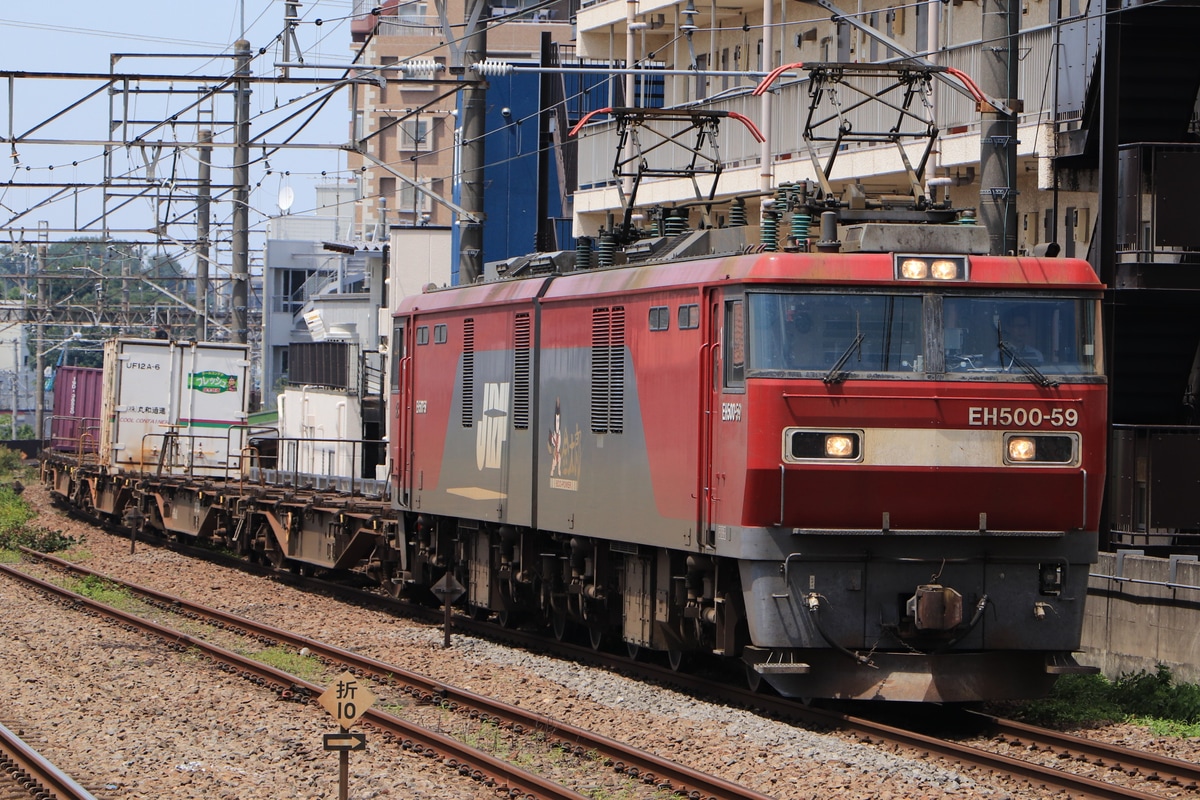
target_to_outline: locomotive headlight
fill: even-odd
[[[957,262],[944,259],[933,260],[930,268],[930,272],[932,277],[937,280],[955,280],[959,275],[959,266]]]
[[[926,278],[929,273],[929,266],[928,262],[922,259],[909,258],[901,261],[899,278],[913,280],[921,280]]]
[[[808,461],[861,461],[862,449],[862,433],[857,431],[836,431],[788,428],[784,432],[784,462],[801,463]]]
[[[1079,437],[1077,433],[1037,434],[1011,433],[1005,435],[1004,446],[1005,464],[1070,465],[1077,461],[1079,452]]]
[[[856,437],[842,434],[830,434],[825,437],[825,455],[832,458],[851,458],[855,457],[857,449],[857,442]]]
[[[1018,437],[1014,436],[1008,440],[1007,447],[1008,460],[1015,462],[1026,462],[1033,461],[1036,456],[1036,444],[1033,438],[1025,437]]]
[[[948,256],[926,257],[911,255],[896,255],[894,262],[894,275],[896,280],[965,281],[968,277],[968,261],[966,256]]]

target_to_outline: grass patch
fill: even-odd
[[[304,655],[283,647],[275,646],[263,650],[245,653],[250,657],[302,679],[310,680],[323,674],[325,669],[324,665],[317,659],[311,656]]]
[[[1111,681],[1100,675],[1061,677],[1046,698],[1024,704],[1011,713],[1016,718],[1035,724],[1053,727],[1086,727],[1117,722],[1136,724],[1148,728],[1157,735],[1186,737],[1200,735],[1200,685],[1176,682],[1168,666],[1159,664],[1155,672],[1126,673]]]
[[[18,470],[20,466],[20,455],[4,448],[0,448],[0,550],[16,550],[22,546],[45,552],[61,551],[77,544],[77,540],[59,530],[51,530],[39,525],[31,524],[36,514],[17,490],[18,485],[13,479],[22,477],[23,472],[14,473],[10,463],[15,455]]]
[[[89,575],[76,581],[68,588],[76,593],[93,600],[119,609],[126,610],[134,603],[135,599],[128,591],[99,576]]]

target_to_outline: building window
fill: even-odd
[[[428,152],[433,150],[432,139],[432,131],[429,119],[404,119],[400,124],[399,151],[404,152]]]
[[[271,304],[271,311],[292,314],[296,314],[300,312],[310,294],[321,285],[317,276],[323,271],[304,269],[276,269],[275,274]]]
[[[408,182],[404,182],[400,189],[398,203],[395,210],[402,212],[428,213],[432,206],[430,197],[428,193]],[[431,184],[430,179],[422,178],[416,181],[421,187],[428,188]]]

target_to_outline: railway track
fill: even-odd
[[[438,680],[319,641],[148,588],[103,575],[55,557],[23,548],[24,555],[76,576],[96,578],[127,591],[164,610],[202,621],[224,630],[311,654],[322,662],[392,686],[421,705],[434,706],[467,715],[482,724],[498,725],[517,734],[536,735],[547,740],[549,746],[579,756],[597,756],[605,766],[633,781],[695,800],[771,800],[762,794],[558,720],[452,686]],[[167,639],[174,635],[181,644],[200,646],[210,657],[258,682],[268,682],[289,698],[316,698],[323,689],[195,637],[175,631],[137,615],[108,607],[1,564],[0,571],[19,576],[43,589],[51,586],[56,594],[85,602],[90,608]],[[483,754],[450,747],[451,739],[409,725],[393,715],[371,710],[364,718],[369,725],[400,739],[410,748],[424,747],[426,754],[439,756],[528,791],[531,797],[577,797],[574,793],[559,795],[536,776],[515,774],[502,768],[496,759],[477,763]]]
[[[688,693],[759,710],[810,725],[852,733],[862,742],[904,749],[981,770],[1021,777],[1033,786],[1064,791],[1075,797],[1130,798],[1145,800],[1190,796],[1200,782],[1200,771],[1190,762],[1166,758],[988,717],[990,747],[978,747],[911,729],[826,709],[805,706],[794,701],[750,692],[652,664],[638,663],[591,647],[560,642],[554,648],[566,657],[668,683]],[[455,628],[512,642],[536,643],[536,647],[547,648],[545,639],[458,615]],[[436,698],[449,704],[464,704],[464,698],[453,694],[453,690],[434,681],[417,690],[418,683],[411,684],[424,700]],[[342,597],[377,605],[391,600],[337,585],[331,588]],[[328,583],[284,574],[286,582],[331,589]],[[171,548],[196,555],[196,549],[171,543]],[[436,622],[441,614],[423,609],[430,621]],[[647,775],[647,767],[636,765],[633,774]],[[245,562],[217,557],[216,561],[241,564]],[[662,774],[651,768],[648,773],[656,778]],[[361,667],[372,674],[380,667]],[[521,725],[526,723],[509,720],[504,724]],[[87,572],[67,563],[66,568]]]
[[[0,723],[0,800],[96,800],[96,798],[22,739],[17,732]]]

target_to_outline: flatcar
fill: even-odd
[[[398,509],[394,581],[426,587],[449,570],[464,584],[469,608],[508,624],[536,618],[562,637],[571,626],[586,630],[594,646],[622,641],[632,656],[659,650],[677,668],[694,652],[740,658],[753,686],[766,682],[786,696],[952,702],[1042,694],[1059,674],[1094,671],[1075,662],[1083,620],[1088,565],[1095,560],[1105,465],[1106,396],[1099,309],[1101,285],[1083,260],[987,256],[986,233],[974,225],[871,224],[829,229],[822,252],[756,252],[725,228],[640,243],[642,260],[598,270],[527,265],[528,276],[426,292],[401,303],[391,340],[393,497]]]

